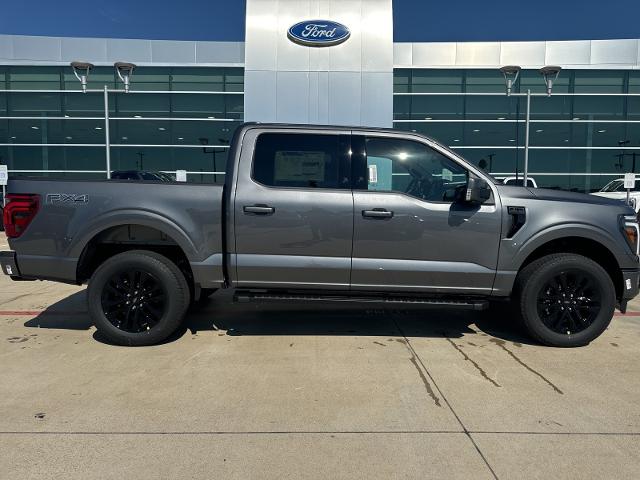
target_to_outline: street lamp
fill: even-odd
[[[125,93],[129,93],[130,79],[136,67],[136,65],[132,63],[124,62],[115,62],[114,67],[118,76],[123,83],[125,89]]]
[[[73,61],[70,64],[77,79],[80,81],[83,93],[86,93],[87,89],[87,79],[91,71],[94,67],[94,65],[88,62]]]
[[[538,71],[543,76],[547,89],[547,95],[551,97],[551,92],[555,81],[558,77],[561,70],[561,66],[545,66]]]
[[[514,96],[526,96],[525,144],[524,164],[523,179],[523,186],[527,186],[528,174],[529,151],[530,131],[531,90],[527,89],[526,94],[514,94]],[[553,85],[559,74],[561,67],[557,66],[545,66],[538,71],[543,76],[547,91],[547,96],[551,96]],[[506,93],[510,97],[512,88],[521,70],[521,66],[504,66],[499,69],[505,79]]]
[[[515,83],[518,77],[521,70],[521,66],[516,66],[510,65],[512,66],[504,66],[500,68],[500,72],[503,74],[505,81],[507,92],[507,96],[511,96],[512,87]]]

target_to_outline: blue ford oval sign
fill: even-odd
[[[317,47],[333,46],[341,43],[347,40],[350,36],[350,32],[348,28],[340,23],[326,20],[307,20],[296,24],[290,27],[288,31],[288,38],[292,41],[301,45]]]

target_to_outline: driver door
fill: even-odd
[[[420,141],[381,134],[353,137],[355,178],[357,187],[354,191],[354,235],[351,283],[353,290],[375,291],[444,292],[487,294],[491,292],[496,272],[501,224],[501,215],[493,196],[482,205],[472,205],[457,199],[465,189],[469,172],[464,165]]]

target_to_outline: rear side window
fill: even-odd
[[[350,141],[348,135],[302,134],[292,133],[264,133],[259,136],[256,143],[253,162],[253,179],[262,184],[275,187],[319,188],[333,189],[350,189],[350,166],[348,154]]]

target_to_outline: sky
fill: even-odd
[[[427,0],[394,0],[394,41],[481,41],[610,39],[615,38],[640,38],[640,0],[535,0],[531,1],[465,0],[431,1]],[[0,34],[191,40],[240,41],[244,39],[245,0],[18,0],[3,3],[0,19]]]

